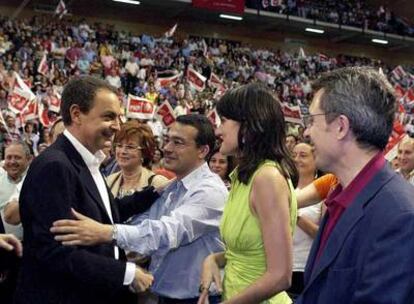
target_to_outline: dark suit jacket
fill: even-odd
[[[384,303],[414,303],[414,187],[408,183],[400,176],[385,165],[374,177],[355,199],[351,206],[346,209],[329,237],[324,250],[317,263],[313,266],[320,242],[321,232],[326,222],[326,215],[321,224],[318,235],[313,244],[305,272],[305,288],[297,303],[321,304]]]
[[[121,250],[121,260],[114,260],[114,245],[108,244],[88,247],[78,246],[63,246],[54,240],[54,237],[49,230],[55,220],[66,218],[71,218],[70,208],[98,221],[107,224],[111,223],[92,176],[80,155],[66,137],[61,135],[54,144],[33,161],[23,185],[20,197],[20,211],[24,232],[24,248],[22,265],[15,298],[17,303],[25,304],[34,303],[44,304],[51,303],[100,303],[126,303],[127,288],[123,286],[123,282],[126,266],[124,254]],[[109,190],[112,214],[115,223],[121,222],[133,215],[144,211],[149,208],[158,195],[151,191],[135,194],[120,201],[114,201]]]

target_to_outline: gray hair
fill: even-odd
[[[27,143],[21,140],[14,140],[8,144],[5,148],[7,150],[8,147],[13,146],[21,146],[23,150],[26,157],[29,158],[33,155],[31,150]]]
[[[326,114],[326,121],[329,123],[340,115],[346,116],[350,122],[350,127],[360,147],[369,148],[384,149],[387,143],[392,130],[395,112],[397,105],[393,88],[384,75],[371,68],[365,67],[348,67],[335,70],[324,74],[317,80],[312,85],[315,92],[322,89],[323,93],[320,100],[320,107]]]

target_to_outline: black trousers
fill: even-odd
[[[292,283],[290,288],[286,291],[288,294],[292,299],[296,299],[302,292],[304,288],[304,272],[293,272],[292,277]]]

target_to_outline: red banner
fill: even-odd
[[[160,116],[163,123],[166,127],[167,127],[174,123],[175,122],[175,118],[173,110],[169,102],[167,101],[163,102],[158,108],[157,113],[158,116]]]
[[[301,113],[300,108],[299,106],[288,106],[287,104],[284,104],[283,103],[282,108],[284,115],[285,121],[303,125],[304,124],[303,122]]]
[[[230,13],[243,14],[244,10],[245,2],[244,0],[192,0],[192,5],[195,7],[201,8],[218,11]]]
[[[152,102],[149,100],[142,98],[137,97],[130,94],[128,95],[127,108],[127,112],[126,116],[130,118],[141,119],[152,119],[154,114],[155,108]]]
[[[175,85],[182,76],[182,72],[179,73],[179,74],[169,77],[158,77],[155,83],[155,85],[157,88],[168,87],[172,85]]]
[[[196,71],[192,68],[188,67],[186,76],[188,81],[191,86],[195,88],[199,92],[204,90],[205,86],[206,78],[202,75]]]

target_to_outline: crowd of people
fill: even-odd
[[[413,249],[413,205],[414,140],[407,136],[399,145],[394,171],[387,165],[382,152],[392,131],[397,105],[392,86],[386,78],[408,89],[414,80],[408,75],[395,79],[392,68],[379,61],[342,55],[325,59],[321,54],[308,56],[302,51],[292,55],[279,50],[259,49],[233,42],[192,37],[180,42],[170,37],[135,36],[103,24],[90,25],[86,21],[52,20],[37,16],[29,20],[0,20],[1,102],[4,120],[0,134],[4,151],[4,163],[0,171],[0,241],[1,303],[18,303],[136,303],[138,293],[140,303],[208,303],[262,303],[360,303],[409,303],[413,301],[411,273],[414,269],[409,257]],[[174,121],[167,129],[157,117],[147,120],[124,119],[128,94],[143,97],[156,105],[169,101],[175,115]],[[42,117],[26,120],[8,108],[17,74],[36,95],[36,101],[47,109],[48,124]],[[207,79],[213,74],[219,77],[219,87],[207,81],[204,90],[197,90],[185,76],[167,86],[159,86],[158,78],[185,72],[192,67]],[[304,126],[286,125],[282,105],[300,106]],[[214,109],[222,122],[214,126],[206,115]],[[60,111],[53,110],[51,98],[61,97]],[[49,67],[47,72],[40,71],[41,61],[46,56]]]
[[[315,1],[303,0],[246,0],[246,7],[259,9],[316,20],[338,24],[357,27],[363,29],[367,29],[404,36],[414,36],[414,26],[408,19],[397,15],[386,5],[381,5],[378,7],[373,7],[365,0],[348,0],[344,1],[332,0],[319,0]]]

